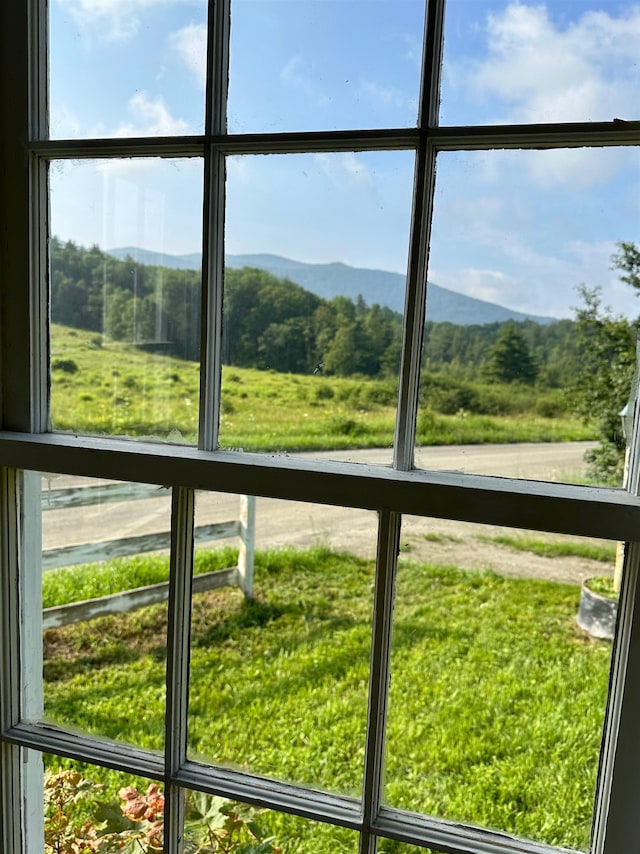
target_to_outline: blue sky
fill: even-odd
[[[535,314],[570,316],[578,284],[599,285],[615,310],[638,314],[637,300],[609,268],[617,240],[640,240],[640,153],[634,149],[444,153],[439,156],[429,278],[445,287]],[[229,130],[233,132],[314,130],[416,125],[423,9],[417,0],[232,0]],[[441,124],[628,119],[640,119],[640,3],[599,0],[447,0],[441,110]],[[206,3],[202,0],[51,0],[51,134],[56,138],[198,133],[203,131]],[[227,163],[227,252],[270,252],[309,262],[338,262],[405,273],[413,176],[413,156],[409,151],[330,154],[232,157]],[[201,249],[202,163],[183,161],[64,162],[52,164],[52,231],[64,239],[108,248],[126,245],[173,253],[197,252]]]

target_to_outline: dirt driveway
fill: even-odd
[[[491,542],[491,538],[501,535],[518,536],[519,532],[504,528],[445,520],[406,516],[403,520],[401,554],[409,559],[453,564],[470,568],[490,568],[505,575],[542,578],[578,583],[586,576],[613,571],[608,565],[575,558],[543,558]],[[285,546],[307,547],[321,543],[368,557],[376,556],[377,514],[368,511],[259,498],[256,503],[256,549]],[[417,450],[416,462],[420,467],[557,481],[578,479],[584,471],[583,456],[590,443],[535,444],[434,447]],[[169,530],[169,496],[161,489],[158,498],[43,513],[43,544],[45,549],[67,545],[128,537]],[[218,493],[197,496],[196,525],[238,519],[239,501],[237,496]],[[311,456],[362,462],[389,463],[389,450],[318,453]],[[70,478],[51,478],[50,489],[70,484]],[[535,534],[535,539],[578,539],[549,534]]]
[[[545,558],[491,542],[492,537],[504,536],[515,537],[528,535],[538,540],[575,542],[584,539],[552,534],[523,532],[501,527],[421,517],[405,516],[402,521],[401,556],[421,562],[451,563],[465,568],[490,568],[501,574],[517,577],[534,577],[579,584],[586,576],[613,574],[613,565],[572,557]],[[305,547],[320,543],[368,557],[375,557],[377,522],[375,514],[365,511],[262,499],[257,499],[256,548],[290,545]],[[415,462],[419,467],[554,481],[580,480],[585,474],[584,455],[593,442],[435,447],[417,449]],[[324,457],[346,459],[356,462],[385,463],[388,456],[388,450],[327,452]]]

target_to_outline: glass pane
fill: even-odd
[[[46,474],[42,476],[42,595],[44,610],[44,717],[62,726],[160,751],[164,741],[166,634],[170,528],[170,491],[161,487]]]
[[[445,45],[442,83],[441,122],[447,125],[630,120],[639,118],[639,84],[635,65],[640,45],[640,13],[637,6],[606,0],[549,0],[545,3],[496,0],[490,3],[480,3],[475,0],[446,0]]]
[[[164,796],[161,782],[127,775],[100,767],[77,762],[57,756],[44,754],[44,853],[49,854],[55,852],[98,851],[109,852],[123,849],[144,851],[161,850],[163,837],[164,809]]]
[[[196,443],[198,422],[201,273],[202,162],[198,160],[144,160],[91,162],[54,162],[51,167],[51,406],[53,430]]]
[[[206,44],[206,4],[198,0],[168,0],[162,3],[148,2],[101,3],[84,0],[59,0],[48,4],[50,40],[49,72],[51,138],[83,138],[165,136],[202,133],[204,126]]]
[[[255,574],[246,599],[226,572],[220,581],[233,586],[216,588],[216,575],[209,575],[211,590],[194,594],[189,713],[189,753],[194,758],[357,797],[361,790],[366,722],[376,524],[374,513],[257,498],[255,514],[255,560],[252,556],[252,523],[241,507],[241,497],[204,493],[196,497],[196,531],[201,540],[195,554],[196,590],[202,573],[239,566],[246,579]],[[246,540],[221,547],[211,547],[221,526],[228,536],[238,532],[227,523],[242,517]],[[345,537],[341,549],[352,547],[351,552],[336,549],[325,533],[338,513],[342,519],[342,534],[351,529],[353,538]]]
[[[416,846],[394,840],[386,839],[379,839],[377,845],[377,850],[378,854],[439,854],[435,850]]]
[[[410,152],[369,152],[359,153],[286,155],[231,157],[228,163],[226,232],[227,246],[223,332],[223,395],[220,440],[221,447],[275,452],[351,450],[350,459],[361,459],[361,448],[386,448],[382,462],[391,462],[401,340],[414,160]]]
[[[616,604],[613,580],[616,557],[616,543],[406,516],[403,525],[392,638],[391,682],[386,751],[385,801],[392,806],[495,829],[553,845],[588,850],[595,787],[610,668],[611,642],[598,639],[605,619],[593,620],[595,608],[608,610],[612,629]]]
[[[634,255],[621,250],[619,241],[633,241],[640,224],[638,150],[597,148],[527,151],[444,152],[438,156],[434,214],[430,249],[426,331],[417,436],[421,466],[440,467],[432,445],[450,445],[448,469],[503,475],[502,455],[517,455],[519,463],[512,475],[564,481],[583,480],[586,470],[577,457],[603,439],[604,448],[586,468],[590,482],[622,485],[625,440],[620,412],[630,398],[636,361],[634,319],[638,313],[637,290],[622,280],[634,267]],[[566,459],[553,444],[542,467],[534,459],[546,443],[565,443]],[[534,442],[531,463],[520,449],[505,446]],[[477,453],[469,445],[494,445],[492,463],[484,450]]]
[[[186,850],[192,850],[188,845],[208,841],[202,832],[228,831],[230,824],[234,821],[234,832],[231,837],[233,847],[220,847],[220,851],[272,852],[280,854],[358,854],[358,834],[354,831],[268,810],[263,810],[195,792],[187,792]],[[227,827],[216,828],[215,822],[227,819]],[[212,852],[218,848],[192,849]],[[255,839],[248,836],[249,824]],[[250,843],[251,847],[245,848],[241,843]],[[226,843],[230,840],[222,836]],[[205,813],[204,821],[200,816]]]
[[[271,132],[415,126],[417,118],[424,9],[423,0],[344,0],[329,2],[313,0],[232,0],[231,21],[229,108],[229,128],[231,132]]]

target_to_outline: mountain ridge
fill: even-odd
[[[404,308],[405,277],[401,274],[382,270],[352,267],[342,262],[332,262],[317,264],[299,261],[267,253],[250,254],[231,254],[226,256],[225,263],[229,268],[257,267],[279,277],[287,277],[318,296],[328,299],[341,295],[355,300],[360,294],[368,305],[378,303],[401,313]],[[448,322],[458,325],[482,325],[510,320],[521,321],[528,320],[543,324],[555,322],[558,318],[520,312],[498,304],[468,296],[428,282],[428,319],[435,322]],[[179,255],[155,252],[135,247],[119,247],[106,251],[112,256],[121,259],[129,256],[139,263],[168,267],[172,269],[200,269],[202,256],[198,253]]]

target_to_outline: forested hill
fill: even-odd
[[[405,277],[397,273],[374,269],[357,268],[341,263],[306,263],[272,254],[260,254],[226,255],[225,262],[227,268],[253,267],[265,270],[280,278],[287,277],[324,299],[330,299],[336,296],[347,296],[354,301],[361,294],[368,304],[377,303],[398,312],[404,309]],[[510,319],[518,321],[532,320],[539,323],[553,322],[555,318],[525,314],[485,300],[479,300],[429,282],[428,299],[429,318],[436,322],[449,322],[461,325],[504,322]],[[175,255],[153,252],[133,247],[123,247],[108,251],[115,257],[123,259],[129,256],[144,264],[160,265],[175,269],[200,269],[201,257],[198,253]]]
[[[296,373],[325,373],[374,376],[397,373],[401,346],[401,314],[375,303],[368,306],[361,296],[354,299],[339,296],[326,300],[287,278],[279,278],[259,268],[226,269],[224,305],[223,356],[224,364]],[[200,301],[200,272],[143,264],[128,258],[120,260],[94,246],[88,249],[53,238],[51,242],[51,321],[101,333],[110,338],[193,360],[199,359]],[[536,376],[548,385],[564,385],[575,370],[577,362],[574,323],[566,320],[544,325],[528,321],[465,326],[431,322],[427,324],[424,362],[431,371],[446,369],[461,377],[476,378],[485,370],[495,347],[505,338],[505,328],[535,366],[530,378]]]

